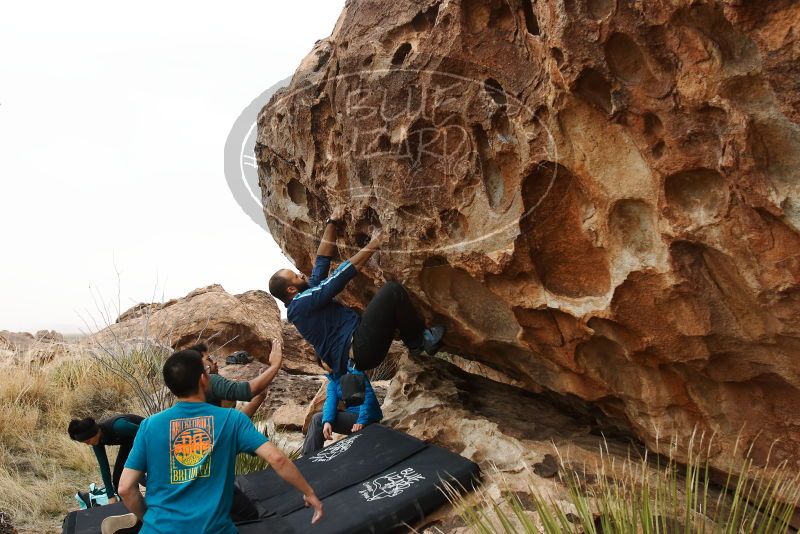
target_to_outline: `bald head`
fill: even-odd
[[[282,269],[273,274],[269,281],[269,293],[288,306],[289,302],[299,293],[308,289],[308,283],[305,275],[296,273],[288,269]]]

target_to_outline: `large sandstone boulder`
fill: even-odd
[[[341,252],[348,255],[378,225],[388,231],[389,240],[343,298],[362,307],[385,279],[405,283],[426,315],[448,325],[447,347],[508,376],[533,392],[543,388],[588,400],[656,448],[656,436],[677,433],[681,445],[696,430],[717,435],[712,453],[720,463],[733,452],[738,433],[762,461],[776,438],[773,456],[800,465],[800,192],[800,92],[800,3],[747,1],[489,0],[364,0],[348,2],[330,38],[318,42],[295,74],[289,87],[277,94],[259,115],[257,151],[266,218],[274,237],[299,268],[309,271],[324,219],[338,204],[350,207],[341,231]]]

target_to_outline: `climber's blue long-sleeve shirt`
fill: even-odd
[[[364,402],[360,405],[345,408],[347,411],[358,415],[357,424],[365,425],[378,422],[384,417],[379,403],[369,380],[363,372],[359,371],[350,366],[347,373],[364,375],[365,381],[365,391]],[[327,394],[325,402],[323,406],[323,422],[335,423],[338,403],[343,397],[340,382],[341,377],[332,374],[328,374]]]
[[[318,357],[332,369],[334,374],[340,376],[347,373],[349,348],[353,333],[360,320],[358,313],[336,301],[334,297],[339,294],[350,280],[356,276],[358,270],[348,261],[343,262],[328,278],[331,257],[318,256],[308,282],[309,288],[295,296],[287,307],[287,318],[297,328],[300,333],[314,348]]]

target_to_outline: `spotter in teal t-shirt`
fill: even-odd
[[[146,509],[141,534],[186,532],[232,534],[237,532],[229,514],[232,506],[235,462],[238,453],[252,453],[268,441],[242,412],[197,402],[178,402],[175,406],[146,419],[141,425],[125,467],[147,473]]]

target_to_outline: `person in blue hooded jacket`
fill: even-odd
[[[269,292],[287,307],[287,319],[314,348],[318,359],[322,361],[338,376],[346,376],[349,366],[364,371],[376,368],[385,359],[396,332],[412,354],[437,354],[446,330],[440,325],[428,327],[412,305],[409,294],[398,281],[390,281],[382,286],[361,313],[339,302],[335,298],[358,273],[380,247],[385,237],[382,230],[376,228],[369,243],[349,259],[344,261],[329,275],[331,261],[336,251],[337,225],[344,215],[344,209],[339,206],[325,223],[325,228],[310,277],[287,269],[276,272],[269,280]]]
[[[315,414],[310,422],[303,447],[303,456],[311,455],[323,448],[325,440],[331,440],[333,432],[348,435],[358,431],[370,424],[378,422],[384,417],[377,398],[367,376],[362,372],[350,367],[347,373],[360,377],[364,382],[364,399],[360,405],[346,407],[344,412],[338,410],[339,403],[344,400],[341,377],[329,372],[327,376],[328,380],[326,398],[322,411]],[[330,371],[329,366],[323,364],[326,370]]]

